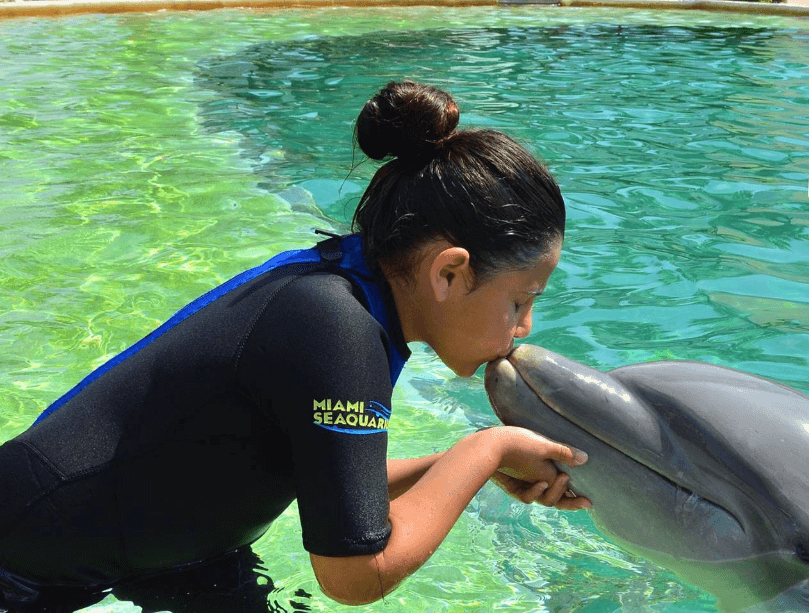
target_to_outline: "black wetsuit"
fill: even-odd
[[[335,239],[320,244],[324,263],[292,260],[247,272],[186,308],[151,335],[95,373],[54,404],[33,427],[0,447],[0,585],[44,586],[49,585],[100,586],[206,559],[255,541],[294,499],[298,500],[305,549],[318,555],[341,556],[379,552],[389,537],[386,461],[387,429],[393,383],[409,353],[391,300],[367,275],[356,235],[343,240],[341,252]]]

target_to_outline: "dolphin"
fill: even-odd
[[[687,582],[715,595],[718,609],[727,612],[809,612],[809,396],[766,379],[719,366],[695,362],[668,361],[629,365],[604,373],[540,347],[523,344],[486,367],[485,386],[494,411],[503,424],[524,427],[588,452],[590,461],[579,467],[559,467],[570,475],[571,490],[592,500],[590,513],[597,528],[618,545],[674,572]]]

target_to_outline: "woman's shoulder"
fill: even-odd
[[[328,272],[314,272],[297,277],[283,287],[272,300],[268,310],[273,313],[298,320],[306,319],[314,324],[334,326],[350,326],[367,325],[375,321],[364,305],[364,298],[360,289],[347,278],[339,274]]]
[[[312,304],[323,306],[334,304],[352,305],[358,303],[355,288],[349,279],[339,274],[326,271],[322,272],[312,272],[297,277],[279,292],[277,297],[278,301],[300,301],[301,305]]]

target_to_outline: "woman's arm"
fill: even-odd
[[[470,434],[442,455],[432,457],[432,464],[425,468],[428,458],[422,458],[417,470],[405,469],[398,473],[397,489],[415,478],[415,483],[391,502],[389,518],[393,529],[384,551],[374,554],[338,558],[310,555],[314,571],[324,592],[333,599],[346,604],[365,604],[382,598],[422,565],[438,547],[476,492],[500,469],[521,481],[532,485],[519,496],[527,502],[535,500],[552,505],[559,501],[567,489],[567,481],[549,460],[555,460],[576,466],[587,460],[585,454],[521,428],[498,427]],[[568,504],[568,508],[586,507],[586,499],[579,499],[579,504]]]
[[[390,499],[394,500],[407,491],[422,477],[443,454],[443,452],[428,456],[412,459],[389,459],[387,463],[388,485]]]

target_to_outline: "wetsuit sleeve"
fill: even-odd
[[[343,556],[373,553],[383,550],[390,533],[386,462],[388,421],[390,414],[392,388],[389,373],[389,339],[384,329],[374,320],[352,292],[352,285],[342,277],[317,273],[299,277],[279,291],[257,322],[246,346],[240,367],[248,392],[284,434],[286,451],[292,464],[305,549],[312,553],[327,556]]]

